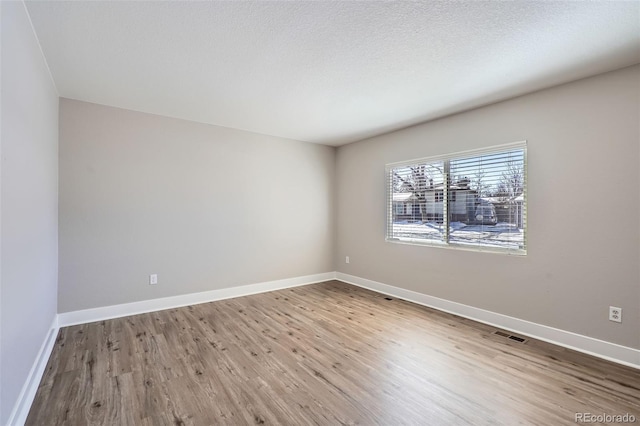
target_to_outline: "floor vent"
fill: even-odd
[[[525,343],[528,341],[525,338],[509,334],[505,332],[497,330],[493,334],[503,337],[507,338],[514,341],[521,343]]]

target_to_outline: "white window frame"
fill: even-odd
[[[528,208],[527,195],[528,190],[527,161],[527,140],[492,146],[484,148],[464,151],[443,155],[433,156],[386,164],[385,168],[386,184],[386,242],[405,244],[485,252],[523,256],[527,254],[527,212]],[[523,238],[523,248],[507,248],[495,247],[450,241],[449,232],[449,217],[447,213],[449,202],[448,198],[449,186],[449,165],[451,161],[486,154],[498,153],[515,149],[523,149],[523,181],[523,222],[522,226]],[[445,167],[443,192],[444,196],[443,207],[444,211],[443,218],[443,241],[424,239],[393,237],[393,170],[402,167],[435,162],[442,161]]]

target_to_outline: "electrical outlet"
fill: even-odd
[[[156,285],[158,282],[158,278],[157,274],[150,274],[149,277],[149,285]]]
[[[346,256],[345,259],[345,263],[348,264],[350,263],[350,259],[349,256]]]
[[[622,321],[622,309],[617,307],[610,306],[609,309],[609,320],[612,321],[621,323]]]

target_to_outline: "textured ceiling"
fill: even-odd
[[[640,2],[551,2],[547,1],[481,2],[349,2],[345,1],[193,2],[51,2],[27,2],[27,7],[61,97],[65,97],[317,143],[338,145],[553,85],[640,62]]]

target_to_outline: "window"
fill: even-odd
[[[506,145],[444,156],[434,157],[387,165],[388,189],[388,202],[387,241],[445,246],[478,250],[498,251],[516,254],[526,254],[526,141]],[[398,214],[397,202],[411,200],[414,205],[411,214]]]

